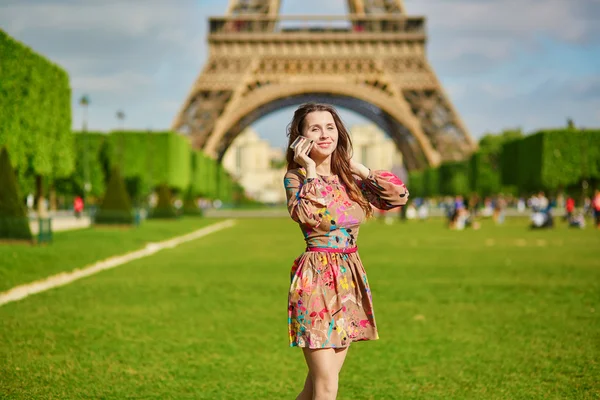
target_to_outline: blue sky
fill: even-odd
[[[427,16],[429,39],[427,49],[428,57],[470,132],[476,138],[487,132],[496,132],[506,128],[520,127],[529,132],[537,129],[564,125],[567,117],[572,117],[578,126],[600,126],[600,0],[405,0],[408,14]],[[227,0],[3,0],[0,4],[0,28],[62,66],[69,72],[73,91],[73,127],[81,128],[82,113],[77,101],[83,93],[90,95],[89,129],[110,130],[119,126],[114,113],[121,108],[126,112],[126,129],[168,129],[175,115],[206,60],[206,20],[208,16],[224,15],[227,5]],[[283,0],[281,14],[346,14],[345,0]],[[279,147],[285,144],[285,128],[294,109],[284,109],[265,117],[254,125],[260,135]],[[366,120],[350,112],[342,112],[346,124],[362,123]]]

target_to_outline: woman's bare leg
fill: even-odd
[[[297,398],[297,400],[311,399],[318,400],[324,400],[335,399],[337,395],[339,373],[342,367],[349,347],[336,349],[331,348],[323,349],[313,349],[303,348],[304,354],[309,370],[303,390]]]
[[[335,353],[335,357],[338,374],[341,370],[347,354],[348,352],[349,347],[346,347],[342,348],[338,348],[334,349]]]
[[[311,400],[313,399],[313,395],[314,389],[311,375],[309,371],[305,380],[305,383],[303,389],[299,395],[297,396],[296,400]]]

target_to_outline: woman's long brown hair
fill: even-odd
[[[342,182],[346,187],[349,198],[359,204],[365,212],[367,218],[373,216],[373,211],[368,201],[362,194],[351,173],[350,160],[352,156],[352,144],[350,136],[342,121],[334,107],[328,104],[312,103],[307,103],[301,105],[295,112],[292,120],[287,129],[288,142],[286,158],[287,162],[287,170],[295,169],[301,166],[294,161],[294,151],[289,147],[297,137],[302,135],[305,118],[309,113],[317,111],[327,111],[332,115],[338,131],[338,141],[337,146],[332,155],[331,165],[332,173],[338,175]]]

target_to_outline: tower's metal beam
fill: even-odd
[[[402,0],[347,0],[350,13],[360,16],[372,14],[405,14],[405,8]]]
[[[227,15],[232,16],[236,15],[259,14],[276,17],[279,14],[280,0],[230,0],[227,12]]]
[[[359,16],[378,14],[405,14],[405,9],[403,0],[347,0],[348,8],[350,13]],[[258,14],[272,16],[278,16],[280,7],[281,0],[230,0],[227,12],[228,16],[239,15]]]

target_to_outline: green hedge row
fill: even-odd
[[[455,194],[467,195],[471,191],[468,178],[469,174],[469,162],[447,162],[439,166],[439,189],[440,195],[457,195]]]
[[[136,186],[138,193],[148,193],[151,189],[164,184],[175,190],[182,191],[189,187],[191,175],[191,150],[186,138],[172,132],[126,131],[114,131],[107,135],[106,151],[109,156],[111,166],[119,166],[124,178],[132,185]]]
[[[524,137],[520,131],[506,131],[498,135],[486,135],[479,141],[479,149],[467,161],[444,163],[437,168],[429,168],[422,171],[412,171],[409,176],[409,184],[413,195],[430,197],[442,195],[464,195],[474,192],[484,196],[500,193],[524,194],[539,190],[556,190],[578,185],[584,180],[590,180],[596,184],[600,183],[600,130],[577,130],[567,128],[542,131]]]
[[[129,193],[134,199],[146,195],[161,185],[165,185],[177,192],[184,193],[190,189],[194,195],[212,199],[218,198],[225,202],[232,202],[235,184],[233,180],[217,162],[199,151],[192,150],[187,138],[173,132],[128,131],[116,131],[106,134],[78,132],[75,136],[75,144],[79,155],[76,170],[72,178],[75,187],[81,187],[85,173],[84,151],[79,152],[88,146],[88,167],[93,196],[100,196],[104,191],[105,185],[97,182],[103,181],[112,167],[118,166],[125,180]]]
[[[577,185],[583,180],[600,180],[600,130],[576,130],[568,129],[541,131],[517,141],[504,144],[502,152],[502,172],[501,177],[504,184],[516,185],[520,192],[525,192],[545,189],[552,190]]]
[[[26,186],[31,186],[31,175],[40,175],[54,179],[69,176],[73,171],[75,162],[71,124],[71,92],[67,72],[12,38],[0,29],[0,147],[6,146],[11,158],[11,163],[17,171],[19,181],[23,181]]]
[[[56,186],[59,193],[84,195],[84,185],[86,181],[90,183],[90,188],[89,195],[96,197],[102,197],[106,190],[107,182],[110,170],[110,166],[108,162],[109,158],[106,147],[107,135],[99,132],[89,132],[85,134],[74,134],[74,146],[77,156],[75,162],[75,168],[73,174],[67,179],[59,180]]]

